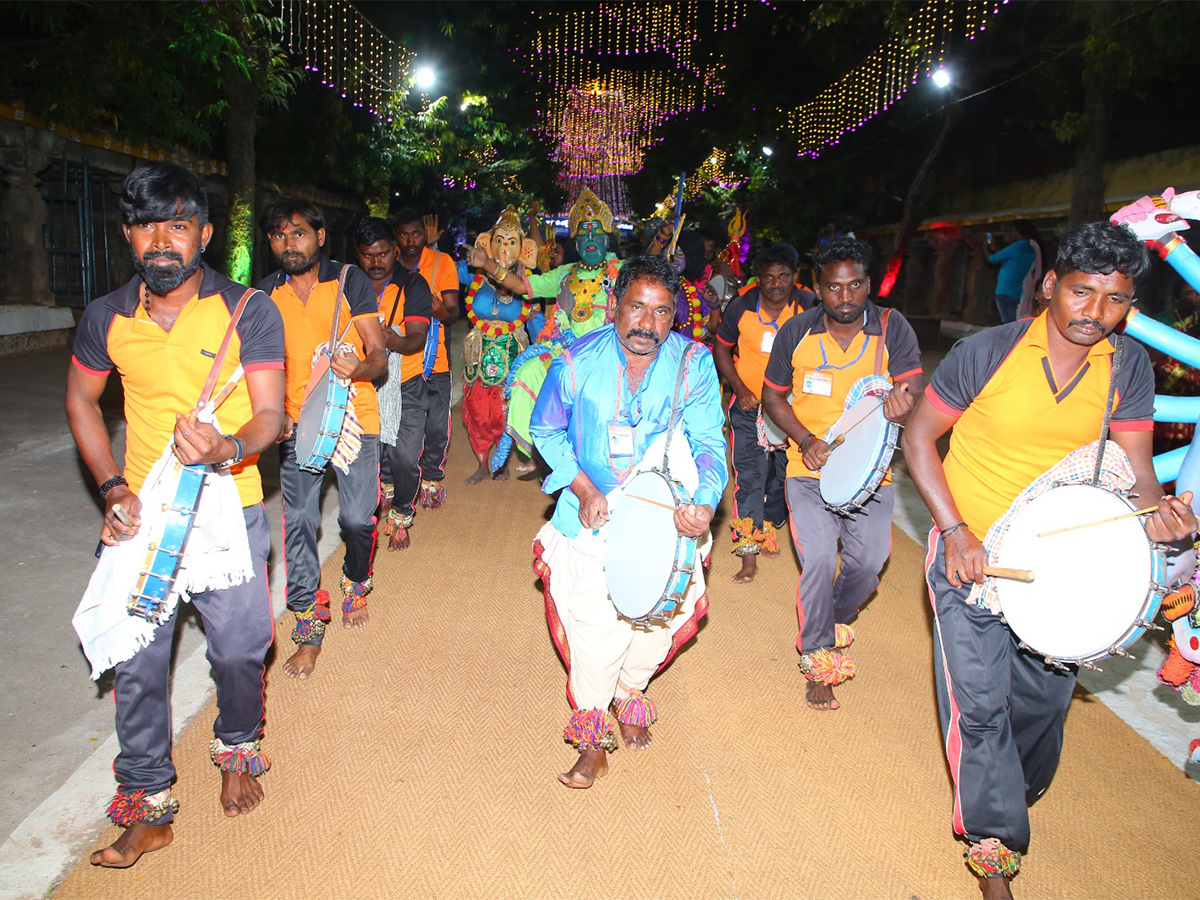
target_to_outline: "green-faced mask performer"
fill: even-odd
[[[569,215],[569,224],[582,265],[587,268],[596,268],[604,262],[609,246],[609,235],[613,227],[613,217],[610,208],[589,189],[585,189],[571,209]]]

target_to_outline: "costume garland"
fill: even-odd
[[[473,280],[466,297],[465,303],[467,311],[467,316],[472,326],[480,330],[486,337],[497,338],[513,333],[528,319],[532,308],[531,301],[523,297],[523,307],[521,315],[515,320],[511,322],[505,322],[498,320],[488,320],[480,319],[474,311],[473,302],[476,292],[487,280],[486,276],[478,273]]]
[[[578,264],[573,267],[567,277],[567,287],[574,300],[570,316],[571,320],[577,322],[585,322],[592,316],[596,299],[603,290],[607,306],[613,284],[615,283],[618,267],[616,260],[609,260],[602,277],[586,280],[580,278],[579,273],[582,267]]]

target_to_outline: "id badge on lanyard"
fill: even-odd
[[[832,374],[815,368],[806,368],[802,380],[801,393],[830,397],[832,393],[833,381]]]
[[[627,425],[608,424],[608,449],[611,457],[632,457],[634,450],[634,427]]]

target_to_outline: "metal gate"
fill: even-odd
[[[120,268],[111,251],[121,251],[125,243],[120,239],[120,220],[113,186],[119,187],[125,176],[93,170],[85,159],[78,162],[68,159],[65,154],[42,175],[42,196],[46,206],[46,223],[43,234],[43,243],[48,255],[50,274],[50,290],[55,296],[57,305],[81,308],[97,297],[110,292],[120,283]]]

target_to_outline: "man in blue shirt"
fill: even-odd
[[[995,242],[989,237],[987,245],[989,262],[1000,266],[995,295],[997,309],[1003,325],[1017,320],[1023,300],[1032,297],[1035,285],[1041,278],[1041,257],[1036,230],[1028,220],[1020,219],[1014,221],[1009,232],[1010,242],[1002,249],[997,250]]]
[[[694,633],[707,608],[701,559],[712,545],[708,527],[727,481],[726,446],[717,374],[709,350],[671,331],[679,279],[669,262],[656,256],[627,261],[615,283],[616,321],[581,338],[552,364],[532,415],[531,431],[536,447],[553,472],[542,487],[548,493],[561,492],[553,517],[535,540],[535,569],[543,580],[551,634],[569,672],[568,695],[575,709],[563,737],[580,749],[578,761],[558,779],[569,788],[586,788],[607,772],[606,753],[617,745],[607,714],[612,705],[625,747],[635,750],[649,746],[656,708],[643,693],[650,679]],[[639,629],[619,614],[609,595],[603,559],[610,500],[643,464],[660,461],[678,383],[679,423],[671,450],[684,450],[677,466],[673,455],[671,469],[693,498],[674,512],[674,526],[680,534],[699,539],[691,581],[675,614],[664,624]]]

